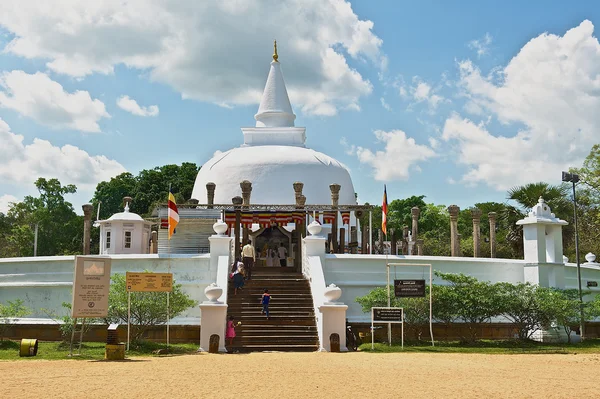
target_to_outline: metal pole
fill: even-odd
[[[170,298],[169,292],[167,292],[167,324],[166,337],[167,349],[169,346],[169,330],[170,308],[169,298]]]
[[[430,293],[429,291],[430,301],[430,318],[429,323],[431,340],[432,342],[432,346],[435,346],[434,342],[432,324],[432,302],[433,294],[432,287],[433,289],[432,280],[432,266],[430,263],[429,268],[429,287]]]
[[[580,314],[580,335],[582,342],[585,338],[585,319],[584,315],[581,280],[581,272],[579,254],[578,224],[577,217],[577,207],[576,198],[575,181],[572,182],[573,192],[574,215],[575,233],[575,240],[576,258],[577,270],[578,286]]]
[[[386,253],[386,257],[387,277],[387,304],[388,308],[391,307],[391,303],[390,284],[390,266],[387,260],[387,255]],[[391,345],[391,323],[388,323],[388,341],[390,347]]]
[[[374,312],[372,307],[371,312],[371,333],[372,343],[371,350],[374,350],[374,316],[373,314]]]
[[[38,223],[35,224],[34,239],[34,252],[33,256],[35,257],[37,256],[37,252],[38,234]]]
[[[127,330],[127,351],[129,351],[130,341],[130,328],[131,310],[131,301],[130,296],[131,298],[131,292],[128,292],[128,311]]]
[[[371,254],[373,253],[372,248],[372,210],[369,210],[369,254]]]

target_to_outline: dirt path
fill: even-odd
[[[491,355],[411,353],[405,354],[333,353],[254,353],[234,355],[213,355],[203,354],[156,358],[136,358],[122,362],[86,361],[0,361],[0,396],[6,398],[178,398],[332,398],[336,399],[409,397],[414,398],[536,398],[597,397],[598,389],[595,382],[600,371],[600,354],[560,355]]]

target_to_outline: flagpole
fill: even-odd
[[[381,247],[385,254],[386,269],[387,275],[387,306],[391,307],[390,279],[390,269],[388,257],[388,253],[386,249],[385,243],[387,240],[387,194],[386,185],[384,185],[384,192],[382,204],[382,230],[384,234],[384,242],[380,243]],[[391,323],[388,323],[388,342],[391,347],[391,337],[392,333],[391,328]]]
[[[169,333],[170,327],[169,323],[170,315],[170,303],[169,292],[167,292],[167,311],[166,340],[167,350],[169,347]],[[171,273],[171,252],[170,239],[171,241],[170,232],[170,219],[171,218],[167,217],[169,225],[168,226],[168,273]],[[171,183],[169,183],[169,197],[171,193]],[[169,204],[166,211],[169,212]]]

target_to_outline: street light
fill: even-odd
[[[575,238],[576,262],[577,268],[578,288],[580,307],[580,335],[582,342],[585,337],[585,321],[583,307],[583,303],[581,283],[581,272],[579,256],[579,242],[578,235],[577,212],[576,194],[575,187],[576,183],[579,182],[579,176],[576,174],[562,171],[562,182],[571,182],[573,191],[574,216]]]

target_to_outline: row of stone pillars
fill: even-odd
[[[456,205],[450,205],[448,209],[450,216],[451,240],[451,256],[456,257],[461,256],[460,243],[460,235],[458,232],[458,216],[461,209]],[[481,239],[480,222],[482,211],[477,208],[472,208],[471,212],[473,227],[473,257],[481,257],[480,241]],[[489,212],[488,216],[490,231],[490,258],[496,258],[496,212]]]
[[[401,253],[405,255],[423,255],[423,240],[418,238],[418,219],[420,215],[420,209],[416,207],[411,208],[412,225],[411,234],[409,234],[409,227],[404,225],[403,229],[401,243]],[[451,256],[456,257],[461,256],[460,243],[461,236],[458,232],[458,216],[461,209],[456,205],[450,205],[448,209],[450,216],[451,242]],[[473,226],[473,233],[474,257],[481,257],[481,244],[480,224],[482,212],[479,208],[472,208],[471,211]],[[496,218],[497,214],[494,212],[489,212],[488,217],[490,228],[490,245],[491,259],[496,257]],[[391,250],[391,254],[396,254],[398,249],[396,235],[394,230],[390,228]],[[381,246],[383,242],[383,234],[380,229],[378,238]],[[363,252],[366,251],[365,239],[366,233],[363,237]],[[383,254],[383,246],[379,251]]]
[[[242,193],[242,197],[237,196],[231,199],[236,211],[236,220],[234,230],[234,234],[236,238],[240,236],[241,211],[250,206],[250,202],[252,189],[252,183],[247,180],[240,182],[240,186]],[[340,228],[338,233],[338,218],[336,217],[332,224],[332,232],[329,244],[331,251],[335,253],[342,252],[345,247],[345,228]],[[305,234],[305,230],[304,221],[296,224],[295,234],[297,243],[295,261],[295,266],[299,267],[301,262],[301,241]],[[302,193],[304,184],[301,182],[294,182],[293,187],[295,194],[295,201],[296,209],[300,211],[304,211],[306,201],[306,197]],[[339,194],[341,189],[341,185],[334,183],[330,185],[332,211],[333,210],[337,212],[339,205]],[[210,182],[206,184],[207,194],[207,203],[209,210],[214,204],[214,198],[216,187],[216,183]],[[241,233],[243,242],[247,242],[249,235],[249,229],[244,227]],[[240,255],[240,250],[239,245],[235,245],[234,257],[238,259]],[[351,240],[357,243],[357,235],[355,227]],[[360,217],[362,213],[355,212],[356,218]],[[357,249],[354,245],[355,253]]]

